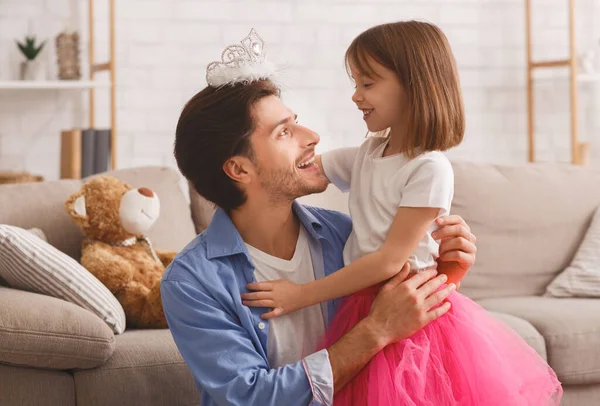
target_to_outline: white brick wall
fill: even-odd
[[[203,87],[206,64],[219,57],[222,47],[238,41],[254,26],[267,42],[273,58],[286,64],[284,99],[300,116],[301,121],[322,134],[321,150],[361,143],[364,135],[364,124],[351,101],[352,87],[343,69],[343,54],[347,45],[359,32],[377,23],[409,18],[420,18],[439,24],[448,36],[458,61],[467,112],[467,134],[463,144],[448,153],[452,158],[503,163],[520,163],[526,160],[526,126],[524,9],[522,0],[275,0],[255,1],[229,0],[117,0],[117,45],[118,167],[152,164],[174,165],[172,154],[173,135],[179,113],[186,100]],[[87,124],[86,94],[74,91],[0,91],[0,169],[22,169],[42,174],[49,179],[58,178],[60,130]],[[15,79],[20,58],[13,39],[22,37],[30,25],[40,38],[49,38],[49,43],[40,58],[46,63],[49,77],[55,77],[54,37],[68,19],[79,25],[83,39],[87,38],[87,0],[0,0],[0,80]],[[564,79],[539,88],[536,95],[538,118],[538,155],[543,159],[569,161],[568,86]],[[564,57],[568,50],[566,0],[538,0],[534,3],[535,13],[534,54],[537,58]],[[600,84],[581,85],[580,114],[581,138],[594,142],[594,161],[600,163]],[[584,50],[600,38],[600,0],[579,0],[578,5],[578,44]],[[96,0],[98,57],[107,56],[106,1]],[[99,91],[97,114],[99,126],[108,125],[107,94]],[[82,60],[87,61],[84,47]]]

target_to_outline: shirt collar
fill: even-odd
[[[222,209],[218,207],[206,231],[207,251],[207,259],[211,259],[239,254],[244,254],[250,259],[244,242],[227,213]],[[295,200],[292,206],[293,210],[304,227],[312,238],[319,239],[324,238],[320,232],[322,224],[311,212]]]

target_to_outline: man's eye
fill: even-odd
[[[285,136],[289,135],[289,129],[285,128],[287,129],[282,130],[282,133],[281,131],[280,136]]]
[[[363,86],[366,88],[368,88],[372,86],[374,84],[372,83],[365,83]]]

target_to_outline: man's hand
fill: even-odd
[[[261,318],[266,319],[274,318],[300,309],[304,307],[304,296],[303,285],[294,283],[286,280],[276,280],[272,281],[248,284],[246,288],[257,292],[247,293],[243,293],[241,296],[244,305],[251,307],[262,307],[271,308],[271,311],[262,315]]]
[[[437,275],[435,270],[422,271],[407,279],[410,269],[408,262],[399,273],[388,281],[381,289],[372,305],[370,313],[364,320],[379,335],[381,348],[395,342],[400,341],[410,336],[450,310],[450,302],[441,303],[457,288],[452,283],[442,289],[438,290],[447,280],[446,275]]]
[[[447,275],[450,282],[459,284],[461,280],[475,263],[477,250],[476,243],[476,236],[472,234],[470,228],[460,216],[456,215],[439,217],[435,222],[440,228],[431,234],[433,238],[440,241],[438,264],[439,263],[438,271]]]

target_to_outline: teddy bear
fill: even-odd
[[[160,202],[157,194],[147,188],[135,188],[116,178],[102,175],[92,178],[66,200],[65,205],[69,215],[82,231],[85,237],[82,247],[81,264],[110,290],[122,305],[125,312],[128,326],[136,328],[167,328],[160,293],[160,284],[165,268],[175,258],[176,252],[155,250],[145,234],[159,216]]]

